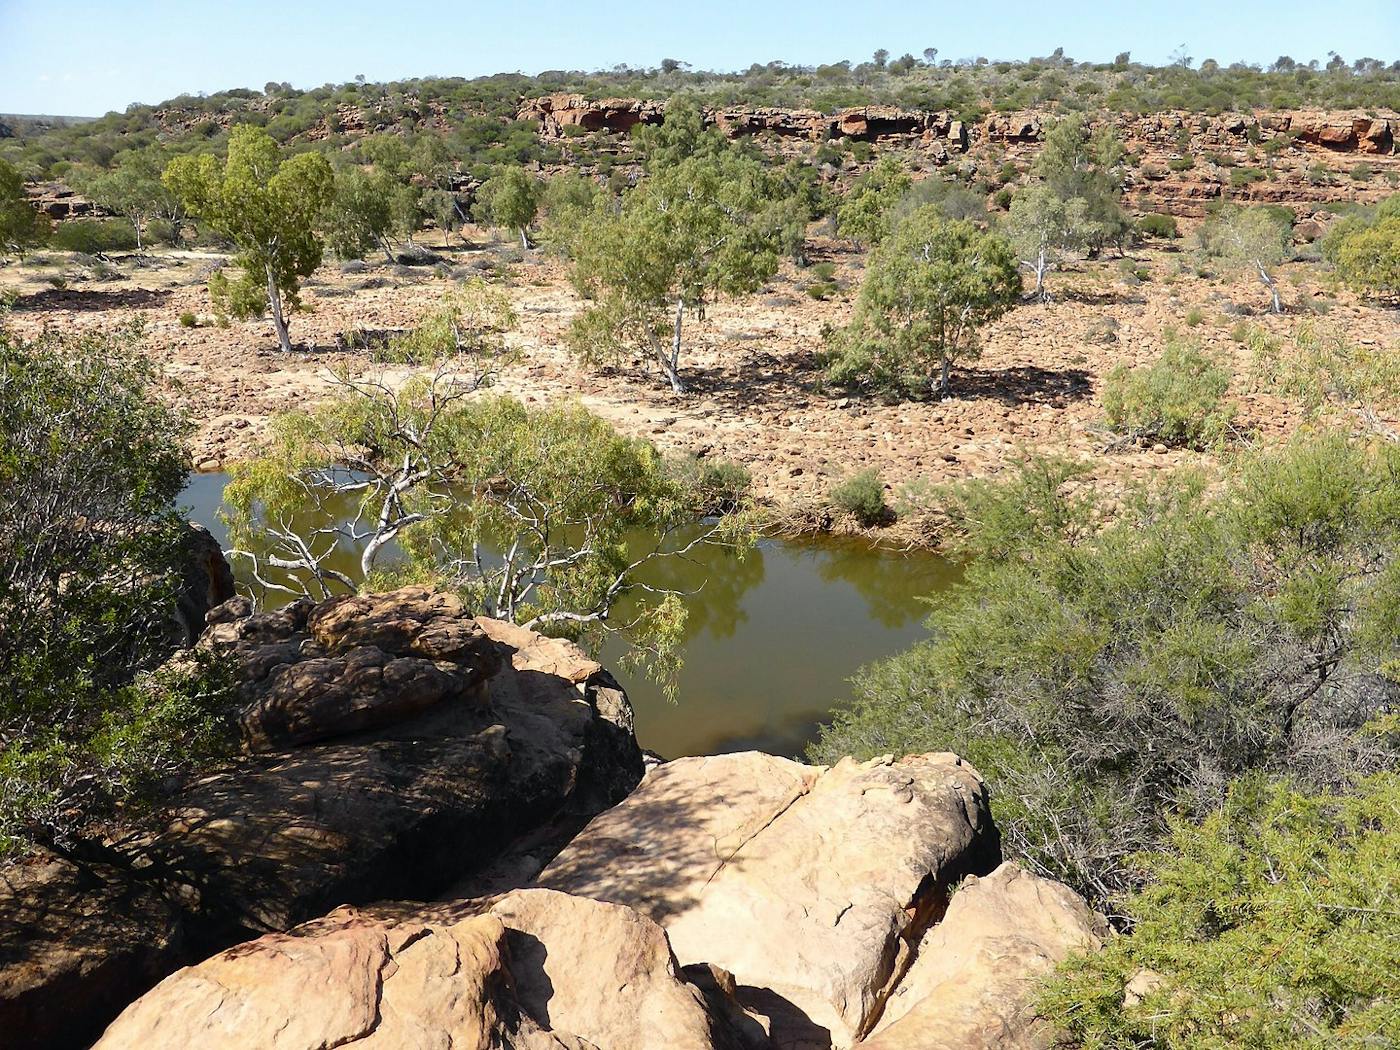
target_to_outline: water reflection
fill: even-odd
[[[685,560],[671,559],[651,567],[647,582],[691,591],[677,704],[667,703],[657,687],[641,678],[623,678],[637,711],[637,731],[643,745],[668,757],[757,748],[798,756],[835,701],[849,694],[846,681],[862,664],[903,649],[923,636],[924,597],[951,585],[959,571],[947,560],[930,554],[883,551],[853,540],[809,542],[765,540],[741,558],[724,548],[701,547]],[[217,518],[225,476],[193,476],[183,496],[191,517],[209,526],[224,544],[227,532]],[[623,652],[619,643],[608,643],[599,658],[615,669]]]

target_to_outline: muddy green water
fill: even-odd
[[[693,562],[670,561],[658,582],[691,592],[678,701],[667,703],[656,686],[641,677],[617,674],[635,706],[637,734],[643,746],[669,758],[755,748],[798,757],[832,707],[850,694],[847,680],[862,664],[899,651],[925,635],[923,597],[947,587],[957,578],[956,566],[930,553],[898,553],[850,540],[793,541],[769,539],[741,560],[719,548],[703,548]],[[192,518],[208,526],[223,543],[227,533],[218,517],[225,475],[193,475],[182,499]],[[620,648],[607,647],[599,658],[616,672]]]

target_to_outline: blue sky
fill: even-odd
[[[0,0],[0,112],[96,115],[137,102],[157,102],[178,94],[286,81],[303,88],[365,75],[373,81],[427,75],[472,76],[503,71],[654,65],[669,56],[706,68],[732,69],[777,59],[798,64],[864,59],[881,46],[895,55],[937,46],[941,57],[1025,58],[1061,47],[1078,60],[1108,60],[1125,49],[1142,61],[1163,62],[1182,44],[1196,60],[1268,62],[1284,53],[1302,61],[1336,51],[1346,58],[1400,59],[1400,0],[1336,0],[1329,2],[1230,0],[1120,0],[1116,3],[998,2],[994,3],[807,0],[777,3],[724,0],[678,4],[661,0],[427,3],[422,0],[233,0],[229,2]]]

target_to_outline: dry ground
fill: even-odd
[[[1186,246],[1138,250],[1127,263],[1111,258],[1052,275],[1053,302],[1020,306],[986,332],[981,361],[955,370],[951,400],[890,405],[821,388],[822,327],[846,321],[861,276],[862,255],[825,241],[815,254],[835,263],[842,291],[828,301],[813,300],[804,290],[812,275],[787,266],[760,294],[711,306],[704,324],[689,324],[683,364],[692,392],[677,396],[641,364],[597,374],[579,367],[564,348],[564,333],[579,304],[560,265],[543,254],[490,244],[458,246],[446,254],[450,278],[425,269],[374,265],[353,274],[330,262],[311,279],[304,297],[310,311],[293,318],[293,338],[305,348],[285,358],[265,321],[182,328],[179,315],[210,310],[204,279],[218,256],[160,252],[142,266],[119,260],[120,279],[100,281],[68,257],[49,255],[0,269],[0,284],[20,291],[11,323],[24,331],[109,325],[138,314],[145,322],[147,351],[160,361],[197,425],[193,454],[199,469],[214,470],[255,453],[269,416],[325,397],[332,365],[374,368],[367,360],[335,349],[335,334],[352,327],[409,326],[455,279],[495,267],[521,318],[511,342],[522,352],[497,387],[533,402],[575,398],[629,434],[648,437],[664,450],[733,459],[752,471],[756,494],[781,510],[816,507],[835,483],[859,469],[876,468],[896,496],[902,483],[992,475],[1034,449],[1088,460],[1094,482],[1109,490],[1168,467],[1209,460],[1201,453],[1148,448],[1107,451],[1100,392],[1112,367],[1152,360],[1167,328],[1186,329],[1235,363],[1241,426],[1263,440],[1279,440],[1302,422],[1297,407],[1252,386],[1247,352],[1230,335],[1241,319],[1285,335],[1305,324],[1338,329],[1354,341],[1400,349],[1400,316],[1337,289],[1321,266],[1299,262],[1281,268],[1281,282],[1290,312],[1280,317],[1265,315],[1266,291],[1244,278],[1198,275],[1199,261]],[[908,522],[895,532],[914,535]]]

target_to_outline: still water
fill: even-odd
[[[950,586],[959,573],[954,564],[934,554],[889,552],[855,540],[796,541],[767,539],[741,559],[718,547],[700,547],[690,562],[670,562],[665,583],[691,592],[677,702],[669,703],[651,681],[617,672],[620,647],[605,647],[599,658],[619,676],[635,707],[637,735],[643,746],[668,758],[755,748],[798,757],[834,704],[850,694],[847,680],[862,664],[899,651],[925,635],[922,623],[927,607],[921,598]],[[193,517],[226,543],[226,531],[218,516],[226,475],[193,475],[182,500]]]

